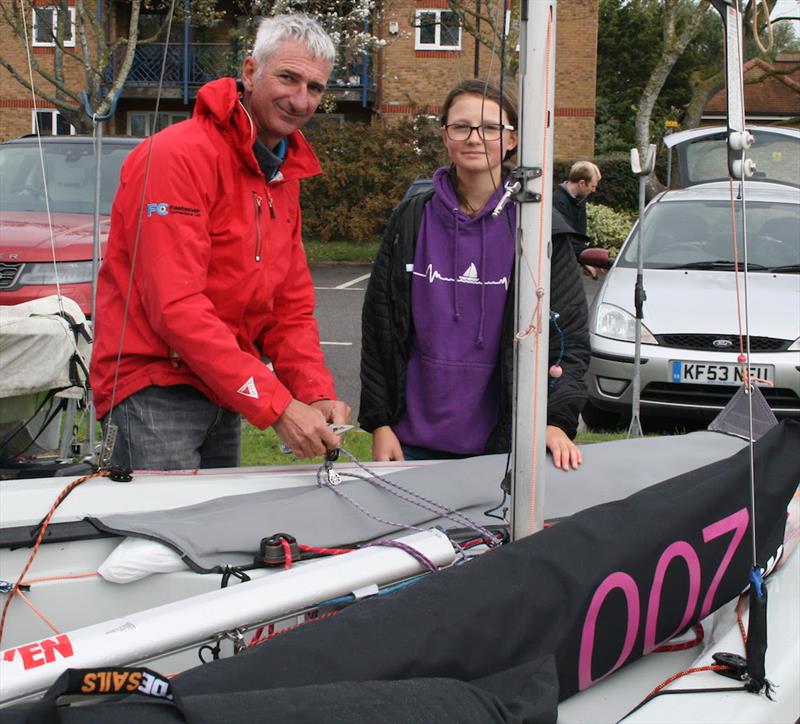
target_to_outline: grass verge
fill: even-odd
[[[379,246],[378,242],[359,244],[343,241],[320,242],[310,241],[304,241],[304,246],[309,262],[370,263],[374,260]]]
[[[242,466],[283,465],[301,463],[322,463],[322,458],[299,461],[289,454],[280,453],[280,440],[271,428],[263,431],[245,422],[242,435]],[[353,430],[344,435],[343,446],[361,461],[369,461],[371,457],[371,434],[360,430]],[[592,443],[623,439],[628,436],[626,432],[582,432],[576,438],[577,443]]]

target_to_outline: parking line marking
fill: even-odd
[[[336,346],[351,346],[354,344],[351,342],[337,342],[325,341],[321,341],[320,343],[321,345]]]
[[[354,285],[369,278],[371,273],[367,273],[354,279],[350,281],[334,287],[336,289],[345,289]]]

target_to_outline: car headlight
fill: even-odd
[[[799,337],[789,346],[787,351],[800,351],[800,337]]]
[[[594,332],[600,336],[623,341],[634,342],[636,321],[633,315],[621,308],[607,303],[603,303],[598,306],[596,314]],[[642,343],[651,344],[657,344],[656,339],[643,323],[641,333]]]
[[[92,261],[71,261],[69,262],[58,262],[26,263],[18,281],[18,285],[49,285],[58,283],[67,284],[88,283],[92,281]]]

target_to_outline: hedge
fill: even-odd
[[[391,211],[414,179],[430,177],[435,169],[447,161],[435,121],[431,117],[420,116],[391,123],[327,122],[316,124],[307,134],[323,166],[323,174],[302,184],[302,202],[305,236],[309,239],[322,242],[342,240],[353,242],[375,242],[379,237]],[[638,179],[630,172],[628,155],[616,154],[594,159],[601,169],[603,177],[596,193],[590,199],[591,205],[601,205],[623,211],[638,209]],[[571,160],[555,160],[552,183],[561,183],[567,176]]]

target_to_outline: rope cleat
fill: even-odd
[[[277,533],[270,537],[264,538],[260,541],[259,551],[254,558],[254,564],[262,566],[273,567],[285,565],[288,556],[292,562],[300,561],[301,557],[300,551],[295,537],[286,533]]]

